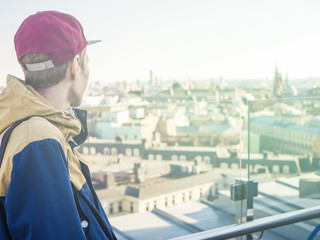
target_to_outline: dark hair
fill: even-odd
[[[68,61],[63,64],[55,67],[40,71],[25,71],[25,84],[31,86],[35,89],[41,89],[50,87],[58,84],[61,80],[65,78],[66,74],[70,61]],[[40,53],[30,53],[24,56],[21,59],[24,64],[30,64],[48,61],[50,58],[48,55]],[[80,65],[83,69],[85,66],[84,56],[86,55],[86,48],[79,53],[80,59]]]

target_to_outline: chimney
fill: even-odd
[[[145,178],[144,174],[144,170],[141,166],[141,163],[134,163],[134,171],[135,183],[140,183],[144,181],[145,179],[143,178]]]

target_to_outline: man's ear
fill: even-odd
[[[80,69],[80,63],[79,65],[80,57],[78,54],[71,60],[70,65],[70,72],[72,77],[76,77],[76,76],[78,73]]]

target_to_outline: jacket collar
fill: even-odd
[[[73,148],[82,144],[86,140],[88,136],[87,119],[87,111],[85,110],[75,108],[73,109],[75,114],[75,115],[80,121],[82,126],[81,130],[79,134],[73,137],[71,141],[69,141],[70,146]]]
[[[0,94],[0,133],[16,122],[27,117],[36,115],[45,118],[58,128],[67,140],[71,138],[75,138],[75,142],[79,143],[83,142],[87,135],[86,116],[87,114],[83,112],[85,110],[75,110],[71,109],[66,111],[56,109],[43,99],[43,97],[30,87],[25,85],[23,81],[13,76],[9,75],[7,79],[7,86]]]

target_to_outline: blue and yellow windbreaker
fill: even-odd
[[[116,239],[106,215],[96,194],[92,187],[88,168],[74,147],[83,142],[86,137],[86,111],[61,111],[54,108],[31,87],[25,86],[23,81],[9,75],[7,81],[7,87],[0,93],[0,142],[8,128],[18,120],[29,118],[13,129],[6,146],[0,170],[0,240],[15,239],[47,239],[64,239],[68,240],[95,239]]]

